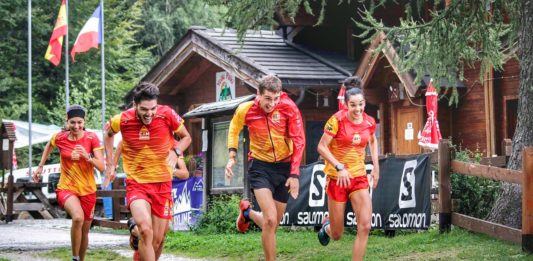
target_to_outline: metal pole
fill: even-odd
[[[65,39],[64,43],[65,47],[65,88],[66,106],[65,111],[67,110],[70,105],[69,100],[70,93],[69,86],[69,18],[69,1],[65,0],[66,6],[66,23],[67,23]]]
[[[104,60],[105,62],[104,41],[104,1],[102,0],[100,1],[101,17],[100,29],[101,31],[101,88],[102,116],[102,139],[104,134],[105,128],[105,67]],[[110,160],[112,159],[107,159]]]
[[[28,57],[28,116],[29,130],[28,128],[29,133],[28,138],[29,136],[29,155],[28,153],[29,161],[28,159],[29,165],[28,167],[31,172],[32,164],[32,48],[32,39],[31,35],[32,25],[32,18],[31,14],[32,10],[32,5],[31,0],[28,0]]]

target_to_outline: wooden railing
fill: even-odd
[[[117,178],[114,181],[112,185],[113,189],[111,190],[98,190],[96,193],[97,197],[112,197],[112,219],[99,218],[95,218],[93,222],[94,225],[103,227],[107,227],[115,229],[126,229],[127,227],[126,220],[131,215],[125,203],[126,192],[125,188],[123,184],[125,180]]]
[[[450,230],[452,224],[464,228],[468,230],[485,234],[496,238],[521,244],[524,251],[533,253],[533,147],[527,147],[523,149],[522,166],[522,171],[512,170],[490,166],[462,162],[451,159],[448,140],[441,140],[439,144],[439,155],[438,159],[439,171],[439,228],[441,232],[446,232]],[[455,173],[523,185],[522,186],[522,229],[517,229],[483,220],[457,213],[452,211],[451,186],[451,173]]]

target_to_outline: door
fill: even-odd
[[[395,154],[400,155],[405,155],[416,154],[421,153],[421,148],[418,144],[418,134],[421,128],[421,122],[422,122],[420,109],[416,107],[401,107],[397,109],[396,118],[396,149]]]

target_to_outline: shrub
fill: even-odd
[[[457,212],[467,215],[482,219],[486,218],[492,207],[500,191],[500,182],[487,179],[459,174],[454,173],[451,177],[452,189],[452,198],[457,200],[458,204],[456,208]],[[460,161],[474,163],[479,163],[483,155],[478,151],[473,152],[467,149],[455,148],[455,159]]]
[[[212,197],[209,201],[206,212],[202,214],[202,216],[196,226],[192,230],[199,233],[236,233],[235,221],[239,213],[238,205],[241,197],[237,195],[219,195],[221,196]]]

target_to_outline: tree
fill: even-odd
[[[406,16],[396,25],[385,25],[373,18],[373,11],[378,7],[384,6],[386,0],[366,0],[361,6],[361,18],[355,22],[366,31],[359,36],[371,40],[376,33],[384,32],[389,40],[402,44],[401,54],[403,58],[398,65],[404,70],[426,71],[435,78],[447,77],[451,79],[457,76],[461,77],[465,67],[481,64],[480,79],[489,67],[499,71],[509,58],[517,56],[520,62],[520,81],[519,90],[518,121],[513,140],[513,151],[507,167],[513,169],[521,169],[522,148],[533,145],[533,58],[533,0],[433,0],[402,1],[399,5],[406,9]],[[311,0],[269,0],[261,1],[221,0],[211,0],[212,3],[225,3],[231,11],[227,13],[227,20],[233,22],[242,40],[247,29],[256,28],[262,25],[274,25],[273,12],[278,10],[290,17],[294,17],[302,8],[312,15]],[[502,192],[489,216],[489,220],[514,227],[521,227],[521,191],[520,186],[504,183]],[[321,7],[319,23],[322,19],[328,1],[320,0]],[[430,7],[429,19],[425,20],[421,13]],[[455,89],[452,97],[458,97]],[[413,7],[409,2],[415,2]]]
[[[222,17],[228,9],[220,5],[211,5],[202,0],[177,0],[173,1],[163,0],[151,0],[143,3],[143,10],[142,15],[144,22],[144,29],[139,36],[145,47],[153,47],[151,50],[154,55],[161,58],[178,40],[182,38],[190,27],[194,25],[200,25],[210,27],[220,27],[224,26]]]

